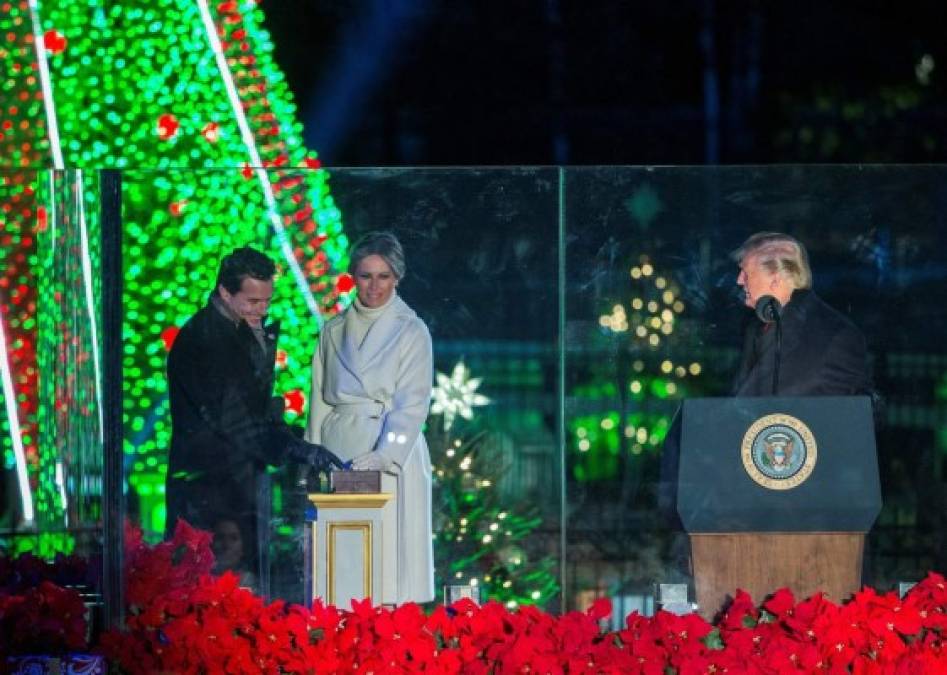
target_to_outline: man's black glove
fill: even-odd
[[[292,460],[309,466],[318,473],[327,474],[334,468],[341,470],[345,468],[344,463],[332,452],[322,445],[311,443],[298,439],[290,443],[288,450],[288,455]]]

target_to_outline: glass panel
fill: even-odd
[[[660,510],[662,453],[667,432],[678,403],[686,397],[728,396],[742,348],[742,323],[755,321],[735,283],[738,269],[728,256],[751,233],[764,230],[790,232],[808,247],[817,293],[861,328],[867,337],[875,384],[883,400],[877,408],[877,437],[884,507],[867,543],[864,582],[886,590],[900,581],[918,580],[930,569],[945,569],[945,452],[943,446],[944,313],[938,301],[944,283],[944,169],[940,167],[631,167],[568,169],[565,181],[566,226],[566,439],[568,495],[567,605],[582,607],[597,594],[614,596],[618,617],[635,608],[648,610],[654,582],[690,582],[687,539]]]
[[[168,349],[185,321],[207,302],[222,254],[246,243],[258,246],[281,265],[270,314],[281,322],[275,387],[287,422],[301,428],[310,408],[309,366],[323,320],[342,310],[353,295],[346,270],[350,241],[370,229],[391,229],[403,241],[409,270],[398,292],[427,324],[433,338],[436,402],[455,414],[448,430],[445,408],[435,408],[425,428],[434,468],[434,524],[437,585],[477,583],[499,600],[582,608],[598,595],[613,595],[617,616],[653,609],[654,582],[690,582],[688,541],[661,509],[663,448],[672,416],[683,398],[727,395],[740,358],[745,313],[729,253],[754,230],[787,230],[808,245],[818,294],[860,326],[868,338],[876,385],[882,396],[877,433],[885,507],[868,541],[865,582],[884,588],[943,566],[943,483],[940,321],[936,304],[919,300],[938,289],[943,268],[939,221],[942,167],[617,167],[567,169],[340,170],[331,172],[331,198],[325,171],[126,172],[124,179],[126,469],[130,510],[153,540],[163,536],[170,425],[165,368]],[[286,465],[267,472],[269,488],[252,483],[254,499],[270,509],[248,547],[260,550],[254,584],[271,595],[297,601],[304,599],[306,490],[297,466]],[[566,465],[561,465],[559,424],[565,428]],[[563,317],[565,354],[558,348]],[[561,502],[563,470],[568,504]],[[210,517],[223,503],[207,505]]]
[[[0,173],[0,200],[3,214],[0,229],[0,257],[4,273],[0,281],[0,401],[0,427],[3,437],[3,500],[0,504],[0,547],[14,555],[28,551],[48,559],[60,553],[80,555],[93,561],[89,569],[77,569],[59,582],[100,587],[98,564],[102,542],[102,483],[101,286],[98,274],[100,243],[97,175],[79,172],[26,171]]]
[[[164,535],[168,518],[165,495],[172,439],[167,364],[168,354],[186,320],[209,303],[222,257],[236,248],[251,245],[264,252],[280,266],[270,314],[283,325],[275,354],[275,395],[282,396],[287,422],[302,424],[309,379],[308,369],[319,325],[313,311],[334,309],[340,295],[334,281],[343,262],[346,242],[340,231],[339,214],[327,196],[323,171],[298,174],[233,169],[197,172],[128,171],[123,174],[124,356],[124,396],[126,476],[129,484],[128,517],[141,526],[147,540],[156,541]],[[261,431],[244,408],[244,392],[214,388],[226,367],[226,346],[203,344],[200,350],[181,358],[181,398],[196,396],[183,429],[190,440],[182,443],[169,472],[177,475],[181,503],[168,505],[173,521],[180,513],[193,525],[213,532],[216,526],[231,533],[234,549],[217,555],[244,573],[243,582],[257,591],[268,591],[270,569],[299,571],[297,563],[282,563],[283,555],[297,559],[296,533],[304,510],[305,494],[297,495],[296,473],[250,470],[250,460],[229,448],[218,427],[225,408],[232,426],[242,428],[246,438]],[[267,445],[250,441],[244,450],[256,452]],[[257,513],[257,502],[268,508],[272,501],[273,517],[264,509]],[[283,597],[300,600],[298,588]],[[262,393],[264,408],[270,399]]]
[[[281,265],[269,314],[280,322],[274,393],[282,398],[285,421],[302,428],[309,412],[311,358],[317,346],[320,322],[341,311],[354,296],[346,271],[349,240],[371,229],[390,229],[403,241],[409,271],[397,291],[426,323],[433,337],[434,365],[446,411],[431,415],[425,429],[435,473],[434,522],[437,595],[447,583],[485,587],[483,595],[509,602],[558,603],[559,518],[558,369],[558,304],[557,279],[558,194],[557,169],[534,170],[340,170],[331,172],[332,198],[328,192],[325,171],[126,172],[123,177],[125,294],[125,440],[130,514],[153,540],[165,530],[165,482],[169,472],[184,480],[197,474],[193,465],[169,467],[168,454],[172,444],[165,360],[183,325],[209,299],[221,257],[239,245],[255,245]],[[257,590],[293,601],[304,600],[306,490],[316,487],[290,462],[269,471],[265,487],[256,475],[242,484],[253,492],[233,501],[260,505],[265,524],[257,523],[255,507],[239,518],[246,567]],[[208,529],[220,524],[228,508],[221,491],[207,490],[208,498],[191,514],[192,523]],[[226,447],[207,452],[212,461],[228,462]]]
[[[333,189],[351,238],[380,227],[395,232],[405,247],[408,272],[397,291],[425,321],[432,335],[436,378],[434,406],[425,431],[434,469],[434,551],[438,597],[445,585],[480,585],[482,596],[508,603],[531,603],[558,609],[559,598],[560,482],[558,392],[558,171],[554,169],[498,169],[418,170],[333,171]]]

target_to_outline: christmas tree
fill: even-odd
[[[685,310],[680,290],[674,280],[657,272],[648,255],[641,254],[628,270],[630,285],[626,296],[614,299],[599,317],[598,324],[611,356],[593,367],[588,383],[574,388],[572,395],[599,407],[604,400],[618,407],[574,416],[568,422],[573,458],[573,475],[580,481],[608,480],[619,476],[623,469],[634,465],[636,458],[660,453],[678,401],[687,395],[694,380],[703,372],[700,362],[686,359],[686,336],[681,335],[681,316]]]
[[[498,479],[507,471],[495,443],[495,435],[486,430],[476,430],[474,407],[489,404],[489,399],[476,392],[482,380],[470,377],[469,371],[462,361],[456,364],[450,376],[437,372],[437,386],[433,389],[432,417],[426,434],[434,467],[434,552],[438,588],[448,585],[478,586],[481,601],[496,600],[512,607],[524,604],[543,605],[555,596],[559,589],[554,573],[555,562],[546,556],[531,560],[532,553],[527,547],[529,535],[541,524],[541,519],[524,503],[507,503],[498,489]]]
[[[57,316],[38,295],[62,301],[64,290],[77,284],[89,288],[73,299],[92,318],[100,311],[101,295],[96,274],[43,277],[42,259],[53,242],[44,236],[54,218],[63,218],[57,191],[70,190],[85,228],[70,243],[87,270],[98,270],[98,184],[93,169],[122,169],[124,296],[124,405],[126,476],[139,499],[143,528],[154,533],[163,530],[163,489],[169,435],[165,357],[181,324],[207,299],[220,257],[239,245],[255,245],[281,264],[272,314],[283,323],[277,387],[291,420],[306,414],[309,365],[322,319],[343,309],[352,281],[345,273],[347,241],[319,159],[303,145],[292,98],[272,57],[272,45],[254,1],[209,3],[205,0],[63,0],[52,4],[16,0],[0,7],[2,89],[0,93],[0,151],[8,168],[0,183],[0,258],[6,263],[0,286],[5,344],[2,429],[4,464],[26,478],[20,484],[24,518],[42,527],[62,524],[67,518],[62,473],[78,472],[81,460],[70,461],[48,432],[63,400],[40,391],[37,373],[44,372],[37,346],[74,332],[75,316]],[[74,406],[70,399],[68,425],[97,424],[96,405]],[[96,340],[83,334],[80,353],[72,354],[73,363],[94,364]],[[46,188],[46,175],[22,168],[87,169],[56,178],[64,185]],[[89,451],[83,472],[95,454]],[[95,520],[94,508],[83,516]],[[94,494],[95,485],[80,488]]]

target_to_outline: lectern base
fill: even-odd
[[[821,590],[833,601],[839,602],[860,589],[864,539],[863,533],[728,533],[724,534],[690,534],[696,594],[700,614],[710,622],[738,588],[746,590],[758,604],[769,594],[782,587],[788,587],[799,601]]]

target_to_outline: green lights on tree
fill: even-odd
[[[292,418],[305,415],[309,365],[322,315],[336,314],[347,300],[338,276],[346,268],[347,243],[324,171],[315,155],[301,144],[302,131],[285,81],[271,57],[272,45],[255,2],[195,2],[188,0],[66,0],[37,5],[42,53],[38,54],[28,2],[12,2],[0,9],[0,146],[6,167],[49,167],[59,151],[65,166],[89,169],[123,168],[124,420],[126,426],[125,453],[132,458],[129,482],[139,493],[143,525],[159,531],[169,438],[164,361],[175,330],[204,302],[211,291],[219,258],[236,246],[252,244],[269,253],[281,265],[272,314],[284,323],[277,387]],[[49,483],[53,465],[69,452],[59,445],[41,452],[36,442],[37,419],[49,419],[35,381],[37,340],[62,335],[62,323],[50,313],[35,327],[36,288],[43,285],[43,297],[60,298],[73,279],[51,278],[41,285],[37,277],[43,252],[33,237],[60,216],[34,195],[37,173],[7,173],[0,194],[4,232],[18,237],[0,235],[0,257],[7,262],[0,293],[8,325],[16,328],[10,360],[21,395],[20,437],[27,439],[32,483]],[[97,187],[88,174],[72,175],[84,201],[90,241],[97,240]],[[4,414],[4,462],[11,464],[10,425]],[[48,67],[49,98],[44,99],[42,60]],[[43,500],[44,519],[57,519],[56,511]]]

